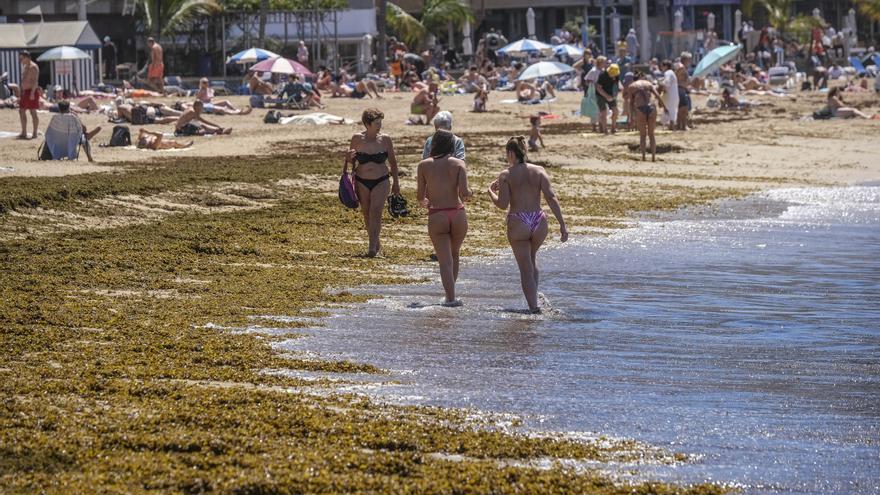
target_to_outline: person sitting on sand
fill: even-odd
[[[720,107],[721,109],[736,110],[744,110],[748,111],[752,106],[751,102],[743,100],[742,101],[733,96],[728,88],[725,88],[722,92],[721,96]]]
[[[460,87],[467,93],[475,93],[480,89],[489,87],[488,81],[481,75],[479,73],[476,65],[471,65],[465,73],[459,80]]]
[[[335,88],[332,95],[333,97],[342,96],[360,99],[366,97],[379,99],[383,99],[375,82],[369,79],[362,79],[351,85],[340,82]]]
[[[450,131],[440,129],[432,137],[430,156],[417,165],[417,199],[422,206],[428,209],[428,233],[433,245],[439,265],[442,284],[445,292],[444,306],[461,306],[461,301],[456,298],[455,285],[459,272],[460,249],[468,229],[467,217],[463,204],[473,196],[468,184],[465,162],[453,156],[455,137]]]
[[[316,78],[316,88],[320,91],[333,91],[333,76],[331,71],[326,66],[321,66]]]
[[[478,113],[482,113],[487,111],[487,106],[489,90],[482,88],[474,94],[473,112]]]
[[[353,171],[356,191],[364,218],[364,222],[369,238],[367,257],[375,257],[381,250],[380,234],[382,216],[386,200],[390,194],[400,195],[398,165],[392,141],[389,136],[380,133],[385,115],[379,110],[372,107],[363,111],[362,120],[365,130],[352,136],[346,162],[354,165]],[[389,177],[392,181],[389,187]]]
[[[839,87],[833,87],[829,92],[827,98],[827,104],[832,113],[832,116],[838,118],[851,118],[858,117],[864,119],[871,119],[871,117],[855,108],[847,106],[843,100],[843,94]]]
[[[636,72],[633,77],[633,81],[624,87],[624,98],[628,103],[632,113],[635,126],[640,134],[640,150],[644,162],[646,158],[646,137],[650,142],[652,161],[656,161],[656,150],[655,131],[658,113],[657,106],[664,107],[664,102],[654,85],[640,72]]]
[[[426,115],[426,123],[431,122],[434,117],[439,111],[439,106],[438,87],[436,83],[431,81],[426,88],[421,89],[414,97],[411,106],[411,113],[415,115]]]
[[[545,81],[539,85],[528,81],[520,81],[517,92],[518,102],[526,102],[539,101],[545,99],[548,95],[552,98],[556,97],[555,89],[549,81]]]
[[[136,147],[142,149],[158,150],[177,149],[182,149],[187,148],[193,145],[193,141],[189,141],[188,143],[181,143],[172,139],[165,139],[161,132],[155,132],[140,128],[136,143]]]
[[[199,82],[199,87],[196,94],[196,99],[202,102],[204,107],[205,114],[226,115],[248,115],[252,110],[251,106],[247,106],[243,109],[237,109],[229,100],[214,100],[214,90],[210,87],[208,78],[201,78]]]
[[[520,272],[521,284],[530,312],[541,313],[538,297],[539,272],[537,266],[537,253],[548,233],[547,216],[541,208],[541,195],[542,193],[560,226],[561,242],[567,242],[568,232],[562,214],[559,202],[551,186],[550,178],[543,167],[527,163],[525,136],[517,136],[510,139],[505,148],[509,167],[489,186],[488,193],[494,204],[500,209],[508,209],[507,222],[507,236]]]
[[[541,118],[539,115],[532,115],[530,118],[530,122],[529,147],[529,151],[538,151],[538,142],[540,142],[541,147],[544,148],[545,146],[540,130]]]
[[[258,71],[248,73],[245,77],[245,81],[248,85],[251,94],[264,96],[273,95],[274,89],[271,83],[262,79],[262,73]]]
[[[202,115],[203,105],[202,101],[196,100],[191,108],[186,109],[175,123],[175,135],[180,136],[188,136],[212,134],[230,134],[233,128],[223,128],[206,120]]]
[[[66,100],[58,101],[58,114],[71,114],[78,120],[79,120],[82,127],[83,135],[87,141],[91,141],[93,137],[99,133],[103,129],[99,126],[91,130],[89,130],[85,124],[81,121],[79,117],[71,113],[71,107],[70,102]],[[83,146],[89,162],[94,162],[91,152],[91,146]]]
[[[737,88],[741,91],[753,90],[770,91],[771,89],[770,84],[762,83],[755,77],[737,73],[736,78],[736,82]]]

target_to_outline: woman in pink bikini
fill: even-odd
[[[428,222],[428,232],[434,247],[439,264],[442,284],[445,292],[444,306],[461,306],[461,301],[455,298],[455,284],[458,275],[460,249],[468,229],[468,224],[463,202],[468,200],[473,196],[468,186],[467,173],[464,161],[453,157],[455,138],[452,132],[445,130],[438,130],[433,137],[428,158],[420,162],[417,169],[417,198],[421,205],[429,209]]]
[[[542,193],[560,226],[561,242],[567,242],[568,234],[559,202],[551,186],[549,177],[543,167],[527,163],[526,151],[527,147],[525,136],[517,136],[509,140],[506,146],[506,153],[509,166],[490,186],[488,192],[494,204],[501,209],[509,209],[507,220],[507,235],[520,271],[522,288],[531,313],[541,313],[538,301],[538,289],[539,274],[536,261],[536,255],[548,233],[547,216],[541,208],[541,197]]]

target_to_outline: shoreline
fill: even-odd
[[[287,359],[269,348],[280,336],[255,336],[200,327],[209,322],[224,326],[245,323],[248,315],[320,316],[319,304],[363,301],[342,286],[401,281],[394,268],[400,261],[425,259],[430,252],[421,216],[384,224],[389,257],[371,261],[355,254],[366,243],[355,213],[343,211],[334,198],[338,161],[304,141],[276,144],[276,152],[254,161],[245,157],[179,157],[146,163],[124,164],[125,172],[48,178],[1,178],[0,249],[5,344],[15,357],[3,370],[9,411],[33,419],[5,422],[0,432],[19,449],[4,455],[28,476],[1,479],[20,492],[62,480],[72,486],[115,486],[114,469],[127,483],[170,491],[204,483],[218,490],[292,485],[370,490],[407,486],[427,492],[443,489],[425,482],[442,478],[452,486],[480,491],[526,483],[529,488],[609,493],[628,492],[628,486],[609,486],[593,473],[572,477],[561,467],[539,474],[526,468],[498,467],[492,459],[548,457],[597,459],[613,453],[588,445],[532,440],[471,428],[458,413],[382,407],[345,397],[310,399],[279,391],[316,386],[311,382],[261,374],[262,369],[376,371],[365,364]],[[631,156],[613,157],[611,175],[557,166],[553,153],[535,155],[550,166],[574,234],[621,226],[638,211],[673,208],[743,194],[762,167],[716,169],[712,180],[667,175],[703,172],[687,162],[691,150],[676,159],[682,164],[629,162]],[[506,243],[486,197],[473,202],[473,228],[465,256],[480,255]],[[497,173],[498,162],[489,150],[498,137],[464,130],[476,153],[471,170],[478,191]],[[408,173],[424,128],[404,133],[398,151]],[[569,128],[547,126],[545,137],[551,144],[573,139]],[[464,463],[425,457],[437,451],[484,460]],[[71,446],[68,455],[59,457],[44,449],[65,439]],[[597,147],[623,146],[632,141],[632,134],[607,139]],[[703,485],[686,488],[693,493],[720,493],[721,486]],[[678,486],[650,485],[659,493],[686,489]],[[260,481],[265,466],[277,477],[273,483]],[[108,461],[97,462],[88,454],[96,447]],[[733,169],[749,180],[723,180]],[[878,178],[877,169],[846,168]],[[243,479],[228,471],[230,465],[242,465]],[[809,177],[788,177],[770,170],[788,181],[815,180]],[[322,466],[326,473],[309,474],[310,466]],[[331,148],[345,144],[328,135]],[[20,465],[23,454],[39,460]],[[290,444],[302,445],[289,460]],[[408,175],[403,192],[413,195]],[[267,402],[285,411],[279,415]]]

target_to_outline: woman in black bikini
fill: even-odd
[[[652,95],[660,106],[665,108],[661,97],[651,82],[644,79],[644,75],[640,72],[636,72],[632,82],[627,85],[624,90],[624,97],[628,102],[630,110],[635,117],[635,124],[640,134],[640,149],[643,161],[646,161],[646,136],[650,141],[652,161],[656,161],[656,149],[655,132],[657,113],[657,107],[652,101]]]
[[[362,122],[365,127],[365,132],[353,134],[346,160],[354,166],[356,193],[360,203],[369,237],[368,257],[375,257],[381,249],[380,236],[382,215],[386,199],[390,194],[399,195],[398,166],[391,139],[380,132],[384,115],[380,110],[371,108],[364,111],[362,115]]]
[[[453,157],[455,137],[450,130],[438,130],[432,138],[430,153],[428,158],[419,163],[417,170],[417,198],[423,207],[429,208],[428,223],[428,232],[434,247],[440,267],[441,278],[445,293],[444,306],[459,306],[462,302],[455,297],[455,284],[458,275],[460,249],[468,229],[468,224],[463,202],[471,198],[472,194],[468,186],[467,173],[464,161]]]

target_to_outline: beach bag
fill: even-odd
[[[252,108],[265,108],[265,103],[264,99],[262,95],[251,95],[249,99],[249,103]]]
[[[338,195],[341,202],[345,207],[352,209],[359,207],[359,201],[357,197],[351,175],[347,171],[347,165],[343,171],[339,183],[339,188]]]
[[[833,116],[832,112],[829,107],[825,107],[817,111],[813,112],[813,120],[824,120],[829,119]]]
[[[131,113],[131,123],[134,125],[143,125],[147,124],[147,109],[145,106],[137,105],[132,108]]]
[[[594,123],[598,118],[598,106],[596,96],[595,85],[591,84],[588,88],[587,95],[582,98],[581,105],[581,117],[589,117]]]
[[[127,146],[131,145],[131,137],[129,129],[127,126],[119,125],[113,126],[113,128],[110,140],[107,146],[112,147]]]
[[[282,116],[280,111],[276,110],[271,110],[264,116],[264,123],[270,124],[274,124],[279,123]]]
[[[394,218],[407,217],[409,214],[408,205],[406,199],[401,195],[390,195],[387,200],[387,209],[390,216]]]

